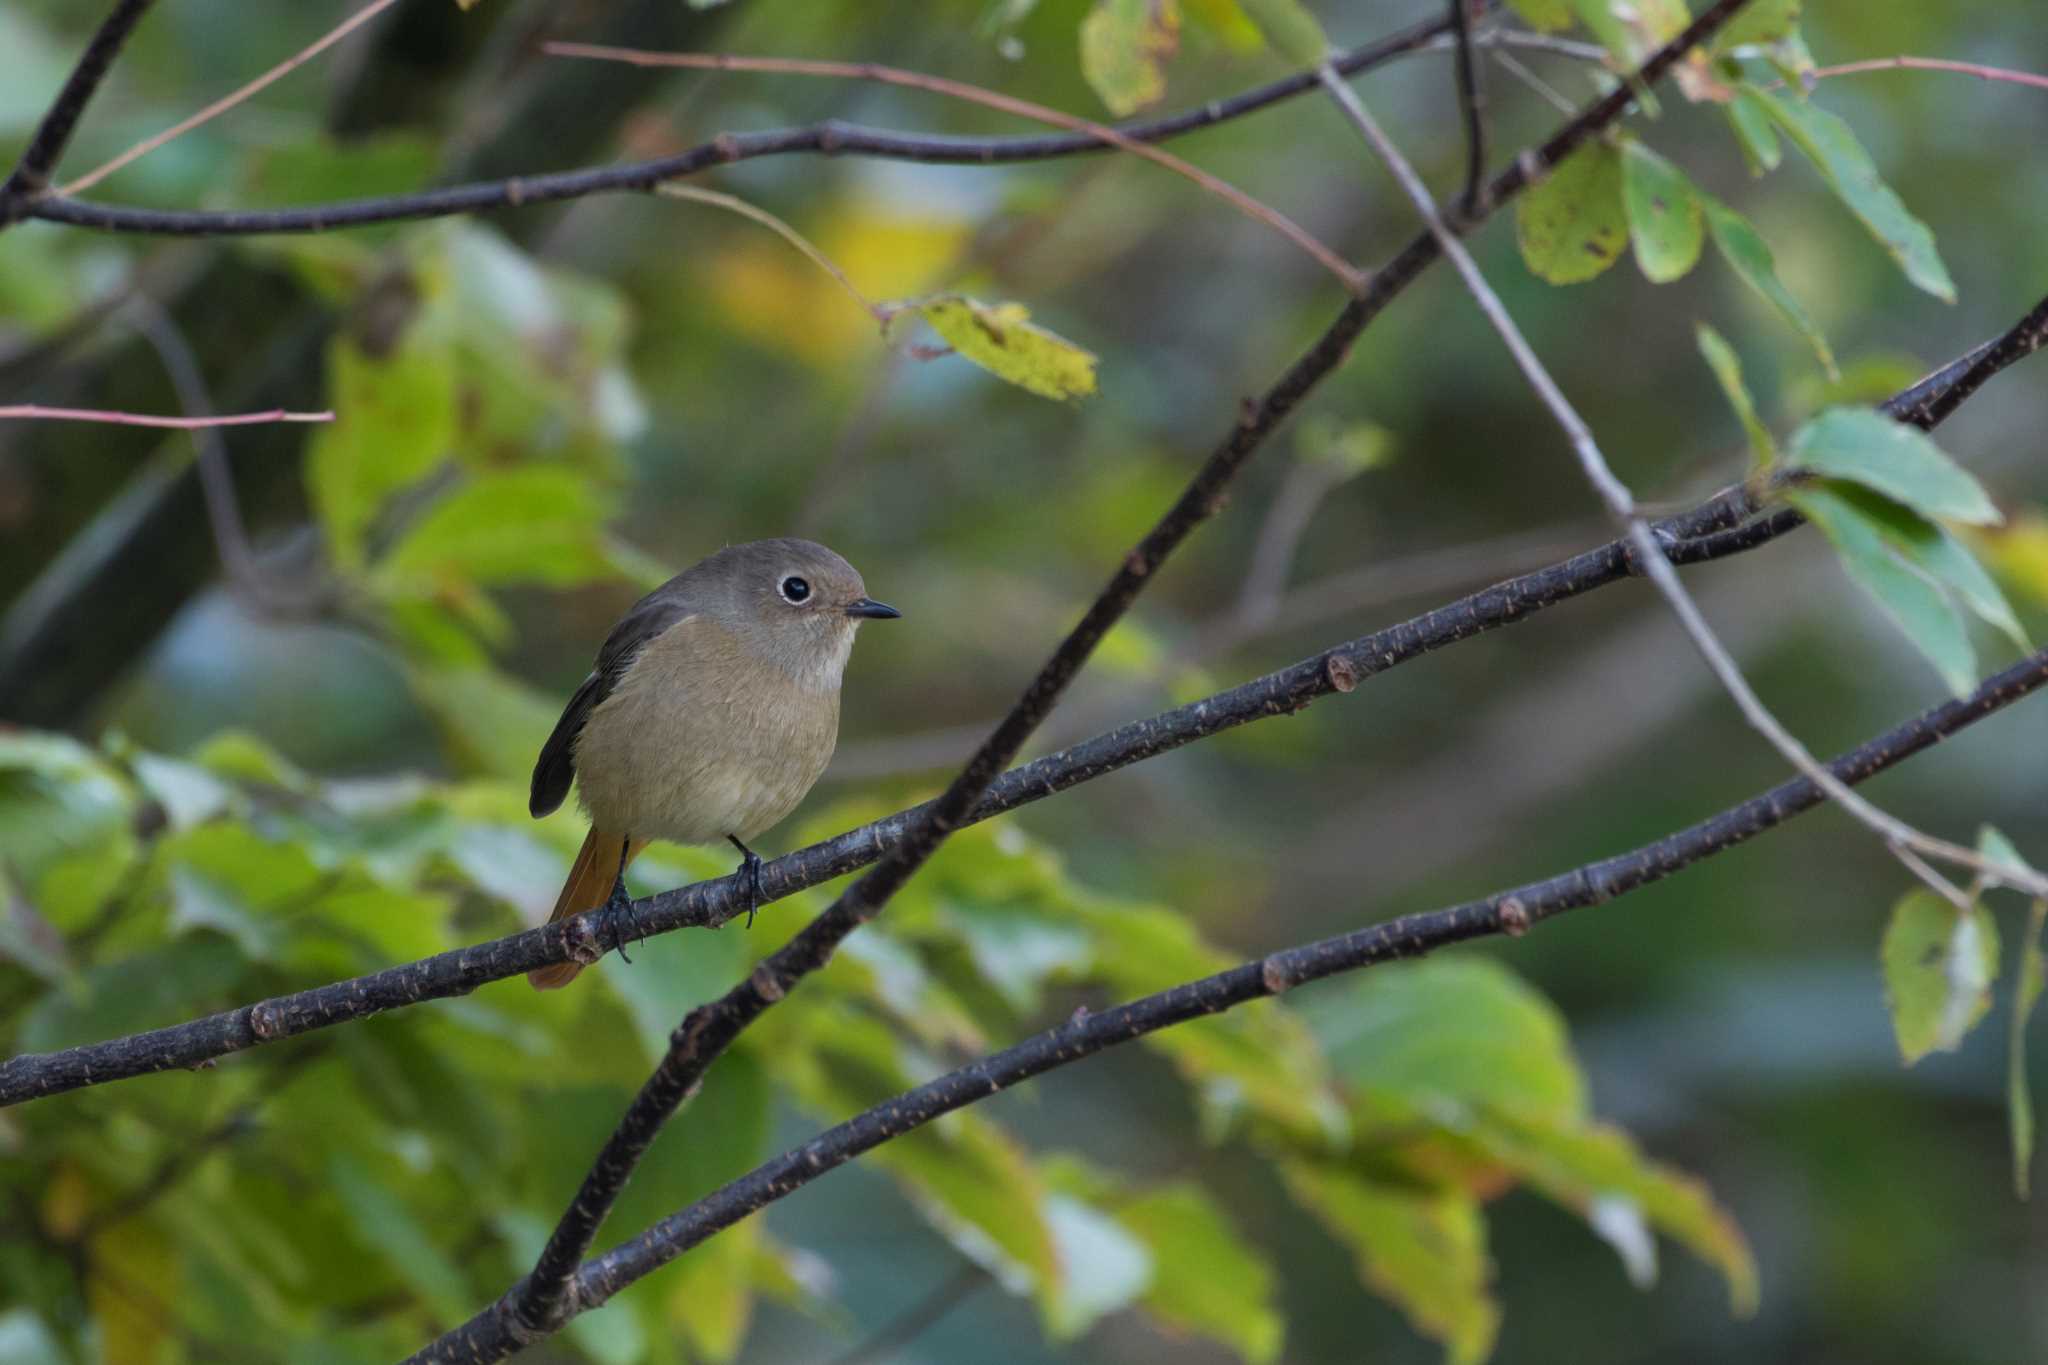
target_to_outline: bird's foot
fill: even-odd
[[[747,928],[751,928],[757,910],[763,899],[760,876],[763,860],[743,843],[738,837],[729,835],[728,839],[742,854],[743,860],[736,873],[745,873],[747,877]]]
[[[611,940],[611,946],[618,951],[622,962],[632,965],[626,951],[627,931],[635,938],[639,937],[637,914],[624,885],[622,873],[615,878],[611,892],[604,906],[602,923]]]

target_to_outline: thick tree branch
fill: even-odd
[[[577,1269],[573,1311],[587,1311],[714,1235],[879,1145],[1012,1086],[1140,1037],[1318,980],[1482,937],[1525,934],[1538,921],[1617,898],[1738,845],[1824,802],[1820,786],[1803,775],[1665,838],[1553,877],[1446,908],[1408,916],[1277,952],[1219,973],[1107,1010],[1089,1013],[887,1100],[765,1163]],[[2048,649],[1989,678],[1967,698],[1949,701],[1829,762],[1831,777],[1855,786],[2048,684]],[[412,1356],[410,1362],[482,1362],[500,1359],[539,1338],[517,1334],[505,1309],[517,1291]]]
[[[1198,701],[1131,722],[1017,768],[997,779],[966,820],[978,823],[1230,728],[1300,710],[1319,699],[1445,646],[1514,622],[1633,574],[1631,550],[1618,539],[1566,560],[1513,578]],[[0,1106],[165,1070],[196,1067],[231,1053],[430,1000],[466,995],[484,985],[569,959],[594,961],[601,951],[594,917],[581,916],[342,981],[264,1000],[180,1024],[46,1054],[22,1054],[0,1064]],[[1783,511],[1757,518],[1761,499],[1747,485],[1738,485],[1652,527],[1675,563],[1692,565],[1755,549],[1804,523]],[[928,808],[927,802],[768,862],[762,869],[763,903],[779,900],[871,864]],[[1927,377],[1882,405],[1893,416],[1925,429],[1954,409],[1938,401],[1947,388],[1969,379],[1973,386],[2037,348],[2048,331],[2048,298],[2009,332]],[[746,912],[745,888],[738,877],[697,882],[638,901],[629,942],[686,927],[716,927]]]
[[[742,1032],[808,975],[826,966],[843,940],[875,916],[972,811],[1052,708],[1095,649],[1182,541],[1221,508],[1229,484],[1275,429],[1342,360],[1352,342],[1411,278],[1389,269],[1372,276],[1322,335],[1259,400],[1246,404],[1239,420],[1174,503],[1133,549],[1006,716],[942,794],[905,827],[902,838],[825,910],[725,994],[690,1011],[671,1036],[670,1047],[615,1128],[550,1237],[533,1271],[502,1308],[514,1334],[548,1328],[573,1307],[576,1269],[648,1147],[716,1060]],[[1488,203],[1505,202],[1543,168],[1557,163],[1600,127],[1621,117],[1633,99],[1624,86],[1596,103],[1541,148],[1522,157]],[[1742,7],[1746,0],[1721,0],[1645,63],[1637,77],[1647,85]],[[1437,239],[1426,231],[1416,242],[1433,246]],[[1321,75],[1334,81],[1327,62]]]
[[[97,30],[6,181],[0,185],[0,230],[30,215],[45,192],[81,115],[135,28],[151,4],[151,0],[120,0]]]

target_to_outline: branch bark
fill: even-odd
[[[45,115],[8,179],[0,187],[0,231],[35,212],[84,110],[153,0],[120,0],[99,27]]]

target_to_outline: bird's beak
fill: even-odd
[[[866,597],[856,600],[845,608],[845,614],[850,617],[872,619],[898,619],[903,614],[895,608]]]

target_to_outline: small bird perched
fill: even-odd
[[[726,838],[741,851],[753,899],[758,900],[760,860],[744,842],[777,823],[798,804],[825,769],[835,748],[842,674],[861,620],[898,618],[900,611],[866,597],[863,579],[843,557],[812,541],[784,538],[727,546],[648,594],[618,620],[541,751],[531,780],[530,811],[536,819],[560,807],[574,779],[592,825],[554,907],[550,922],[603,906],[629,914],[623,878],[626,866],[653,838],[700,844]],[[582,967],[569,961],[528,973],[536,990],[565,986]]]

